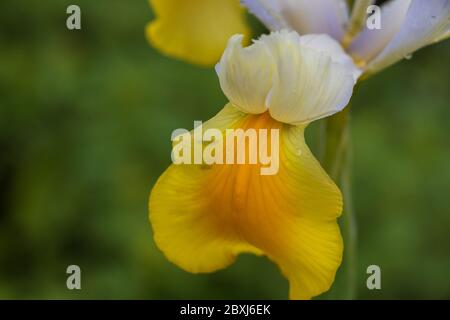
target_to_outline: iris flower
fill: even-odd
[[[172,164],[160,177],[152,190],[149,203],[150,219],[156,244],[170,261],[185,270],[194,273],[212,272],[229,266],[240,253],[250,253],[266,256],[277,265],[290,283],[290,299],[308,299],[329,289],[342,259],[343,243],[337,222],[342,210],[342,193],[314,157],[305,142],[304,131],[309,123],[341,111],[349,102],[355,82],[355,66],[336,41],[327,35],[309,35],[300,37],[296,32],[283,30],[263,36],[248,47],[242,47],[243,35],[236,35],[231,38],[216,69],[221,87],[230,102],[214,117],[203,124],[203,129],[212,128],[219,129],[224,138],[228,129],[279,129],[279,171],[273,175],[260,175],[261,164]]]
[[[172,164],[159,179],[150,194],[150,218],[156,244],[170,261],[187,271],[195,273],[211,272],[228,267],[241,252],[264,255],[277,264],[290,283],[290,299],[308,299],[329,290],[342,259],[343,243],[337,222],[342,210],[342,193],[313,156],[304,140],[304,131],[309,123],[341,111],[348,104],[356,80],[369,76],[411,55],[415,50],[450,37],[450,0],[391,0],[381,5],[381,29],[369,30],[366,24],[368,6],[375,4],[373,0],[149,0],[156,18],[147,25],[146,34],[151,44],[166,55],[209,67],[220,61],[216,69],[222,89],[230,101],[216,116],[205,123],[202,127],[219,129],[224,139],[227,129],[279,129],[279,172],[274,175],[261,175],[261,164]],[[250,37],[250,29],[246,22],[245,9],[258,18],[272,33],[261,37],[249,47],[243,48]]]
[[[375,2],[371,0],[355,0],[351,12],[347,0],[241,0],[242,4],[272,31],[286,29],[297,31],[300,35],[311,34],[327,34],[337,40],[360,67],[365,76],[375,73],[405,58],[410,57],[413,52],[425,46],[445,39],[450,36],[450,0],[391,0],[381,6],[381,29],[369,30],[366,25],[367,7]],[[156,14],[156,19],[147,26],[147,36],[152,44],[166,54],[202,65],[211,65],[217,62],[229,36],[237,32],[248,34],[248,29],[239,0],[149,0]]]

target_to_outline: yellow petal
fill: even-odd
[[[234,164],[205,166],[201,165],[173,165],[160,177],[150,196],[150,219],[154,232],[155,242],[171,262],[190,272],[211,272],[227,266],[242,252],[263,253],[278,265],[290,283],[290,298],[295,299],[308,299],[329,289],[334,279],[335,273],[341,262],[343,245],[336,219],[342,211],[341,193],[313,156],[305,143],[303,134],[304,126],[293,126],[281,123],[271,118],[268,112],[257,115],[247,115],[228,105],[214,118],[206,123],[206,127],[217,128],[222,130],[234,128],[273,129],[280,129],[280,161],[278,174],[268,176],[260,175],[260,165]]]
[[[191,63],[208,66],[215,64],[220,58],[229,37],[237,33],[249,35],[249,29],[245,21],[244,11],[237,0],[148,0],[153,8],[156,16],[155,20],[149,23],[146,29],[146,35],[151,44],[165,54],[169,56],[185,60]]]

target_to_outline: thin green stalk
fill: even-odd
[[[342,234],[344,241],[344,251],[343,262],[339,271],[339,280],[343,289],[338,292],[337,298],[342,299],[354,299],[356,295],[356,275],[357,271],[356,266],[357,243],[356,224],[352,203],[351,184],[351,160],[350,127],[350,105],[343,111],[326,120],[326,136],[325,149],[321,152],[323,155],[322,162],[326,170],[332,178],[339,186],[343,194],[344,202],[344,210],[339,222],[341,226]]]
[[[346,280],[347,286],[344,295],[344,299],[355,299],[356,295],[357,277],[357,225],[354,212],[351,188],[351,161],[348,161],[344,168],[341,178],[341,184],[344,200],[344,212],[341,221],[342,232],[344,237],[344,266],[346,274]],[[351,155],[351,149],[347,153],[349,159]]]

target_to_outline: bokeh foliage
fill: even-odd
[[[194,275],[183,272],[167,261],[154,245],[147,217],[147,196],[157,178],[170,163],[170,134],[176,128],[192,128],[194,120],[208,120],[226,103],[213,70],[199,68],[163,57],[147,45],[144,35],[144,25],[153,17],[146,1],[101,0],[97,1],[77,0],[82,12],[82,31],[66,30],[66,7],[75,2],[62,0],[36,1],[16,0],[0,2],[0,298],[115,298],[119,299],[192,298],[255,298],[286,299],[287,284],[274,265],[263,258],[243,255],[231,268],[209,275]],[[449,41],[420,51],[409,61],[405,61],[361,84],[353,100],[354,196],[359,228],[358,297],[371,299],[388,298],[450,298],[450,140]],[[373,292],[365,288],[366,266],[377,263],[382,269],[382,291]],[[82,291],[67,291],[65,268],[72,263],[82,267]],[[309,130],[309,138],[314,145],[317,124]]]

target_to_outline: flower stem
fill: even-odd
[[[343,299],[354,299],[356,294],[356,272],[357,236],[356,222],[353,209],[351,187],[351,154],[350,131],[350,106],[347,106],[343,111],[326,120],[326,140],[324,148],[322,152],[323,156],[322,162],[325,169],[339,186],[343,194],[344,202],[344,208],[343,213],[339,221],[341,226],[344,243],[344,254],[339,276],[343,281],[344,290],[339,292],[338,298]]]
[[[348,299],[354,299],[356,295],[357,267],[357,231],[356,220],[354,212],[351,188],[351,161],[349,161],[351,156],[351,151],[348,147],[347,156],[347,160],[342,172],[340,181],[344,199],[344,212],[341,219],[341,224],[344,240],[344,262],[343,264],[347,286],[343,298]]]

